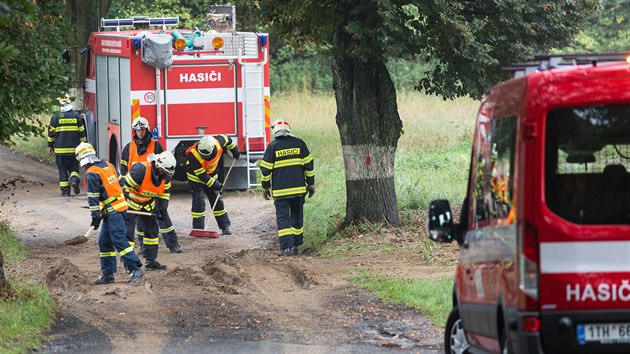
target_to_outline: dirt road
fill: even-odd
[[[158,260],[169,267],[164,271],[145,271],[146,279],[139,284],[127,285],[124,270],[119,269],[115,283],[101,286],[90,285],[100,274],[96,231],[87,243],[65,247],[62,242],[86,232],[90,223],[85,192],[70,198],[60,198],[56,167],[20,156],[0,145],[0,218],[8,220],[28,249],[30,258],[18,267],[6,270],[46,283],[61,304],[61,311],[43,351],[51,353],[120,353],[135,352],[158,353],[227,352],[299,352],[312,353],[345,352],[361,353],[388,352],[438,353],[442,351],[442,332],[416,311],[397,306],[383,305],[374,295],[349,286],[345,279],[348,270],[362,267],[402,275],[434,271],[398,259],[320,259],[306,255],[278,258],[273,204],[248,192],[230,192],[225,199],[235,234],[214,239],[187,237],[191,224],[190,209],[191,197],[184,187],[172,194],[169,210],[185,253],[171,255],[161,242]]]

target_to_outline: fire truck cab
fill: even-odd
[[[269,127],[270,91],[269,85],[268,34],[234,31],[235,13],[233,6],[210,6],[207,19],[209,30],[205,32],[197,29],[177,29],[178,17],[115,19],[101,19],[102,31],[91,33],[88,44],[88,60],[84,99],[88,138],[97,150],[99,157],[109,161],[119,168],[121,151],[132,138],[131,122],[138,116],[148,118],[152,134],[166,150],[172,151],[178,161],[174,179],[185,181],[185,151],[203,136],[223,134],[232,138],[242,152],[241,157],[235,164],[226,188],[233,189],[246,189],[257,185],[255,161],[261,158],[270,139]],[[224,165],[229,165],[231,156],[225,152]]]
[[[516,77],[491,88],[481,103],[474,134],[467,196],[462,207],[460,223],[454,223],[448,200],[435,200],[429,206],[429,238],[439,242],[458,241],[460,252],[453,292],[453,308],[445,327],[445,353],[630,353],[630,89],[630,65],[626,60],[627,54],[592,54],[588,55],[544,56],[534,58],[536,62],[514,68]]]

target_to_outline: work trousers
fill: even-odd
[[[132,271],[138,269],[142,264],[126,237],[126,218],[127,214],[117,212],[112,214],[105,216],[102,221],[101,229],[99,235],[99,247],[101,271],[104,276],[116,273],[116,252],[118,252],[127,270]]]
[[[280,246],[282,250],[289,248],[296,247],[303,244],[303,207],[305,200],[304,196],[298,196],[284,199],[275,199],[274,203],[276,211],[276,219]]]
[[[159,231],[162,235],[164,242],[169,250],[179,246],[178,237],[177,233],[175,232],[173,224],[167,211],[166,210],[161,213],[160,217],[157,217],[157,221],[159,226]],[[143,250],[144,244],[144,229],[142,223],[137,223],[137,234],[138,242]]]
[[[80,184],[79,163],[74,155],[66,155],[56,154],[56,164],[58,168],[60,185],[60,188],[63,195],[70,195],[70,188],[71,184]]]
[[[132,214],[127,213],[126,223],[127,231],[127,238],[129,242],[134,242],[134,232],[136,228],[136,223],[140,224],[144,231],[144,235],[141,243],[141,252],[144,258],[149,261],[156,259],[158,254],[159,234],[159,229],[157,221],[154,215],[149,216]]]
[[[189,182],[189,186],[191,187],[193,193],[192,200],[192,206],[191,211],[193,220],[192,227],[194,229],[205,229],[205,213],[206,207],[205,198],[207,197],[211,207],[214,205],[216,198],[219,198],[213,211],[212,211],[218,226],[222,230],[231,226],[231,223],[226,209],[224,205],[223,200],[218,191],[215,191],[208,187],[199,183]]]

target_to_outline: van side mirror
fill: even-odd
[[[448,200],[435,200],[430,203],[428,219],[428,231],[430,239],[437,242],[452,242],[455,236],[455,230],[450,205]]]

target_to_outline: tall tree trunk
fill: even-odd
[[[87,59],[89,53],[85,52],[82,56],[80,53],[83,48],[87,47],[89,36],[91,33],[99,29],[101,18],[105,17],[113,0],[68,0],[67,5],[70,15],[73,30],[68,35],[68,42],[70,47],[72,62],[75,66],[74,82],[70,83],[72,87],[78,89],[77,96],[77,102],[82,102],[82,94],[85,84]]]
[[[397,143],[401,135],[402,122],[398,113],[395,88],[385,64],[376,60],[362,61],[344,54],[335,58],[333,65],[333,79],[337,108],[336,122],[340,133],[345,168],[347,200],[345,224],[364,221],[375,222],[385,222],[393,226],[400,226],[394,182],[394,166]],[[347,34],[338,32],[336,39],[341,46],[350,39]]]

